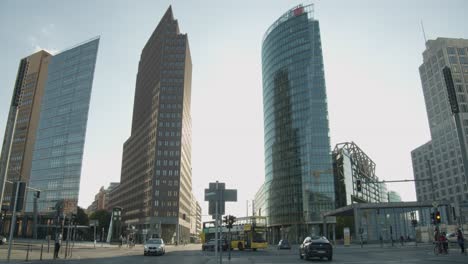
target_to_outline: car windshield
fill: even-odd
[[[162,244],[162,240],[160,239],[151,239],[147,241],[147,244]]]
[[[311,239],[314,240],[326,240],[326,238],[322,236],[311,236]]]

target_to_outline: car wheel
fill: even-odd
[[[254,248],[251,250],[256,251],[257,251],[257,248]]]
[[[328,261],[332,261],[332,255],[331,255],[327,257],[328,259]]]
[[[299,255],[300,259],[303,259],[303,256],[300,249],[299,251]]]

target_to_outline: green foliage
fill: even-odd
[[[77,225],[83,225],[87,226],[89,225],[89,221],[88,216],[85,212],[83,208],[79,207],[77,208],[77,212],[76,221]]]
[[[99,231],[103,229],[104,227],[107,232],[109,227],[111,218],[111,212],[109,212],[105,210],[100,210],[93,212],[89,217],[90,220],[98,220],[99,222],[98,229]]]

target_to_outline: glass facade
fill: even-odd
[[[376,164],[368,157],[366,153],[353,142],[346,142],[335,145],[336,146],[332,153],[335,179],[336,204],[336,208],[344,207],[353,203],[375,203],[384,202],[382,195],[382,183],[379,183],[379,180],[375,174]],[[358,188],[358,181],[360,181],[359,186]]]
[[[97,54],[99,39],[95,39],[60,53],[51,58],[48,68],[48,75],[41,108],[32,161],[32,166],[29,186],[41,190],[41,197],[38,201],[38,212],[52,211],[56,203],[60,200],[66,200],[68,205],[76,207],[79,191],[81,169],[87,121],[93,78]],[[33,211],[32,195],[28,195],[28,202],[25,210],[29,212]]]
[[[284,14],[266,31],[262,46],[263,99],[264,107],[265,188],[266,208],[269,226],[291,226],[290,237],[303,236],[308,229],[307,225],[321,223],[321,212],[334,209],[335,199],[334,184],[330,146],[327,103],[319,25],[319,21],[312,19],[312,5],[295,7]]]

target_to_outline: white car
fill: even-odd
[[[164,255],[165,253],[165,245],[163,239],[159,238],[153,238],[146,241],[146,243],[144,245],[144,255]]]
[[[457,234],[455,233],[447,233],[446,237],[448,241],[448,242],[453,243],[457,243]]]

